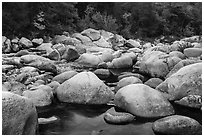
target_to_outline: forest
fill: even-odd
[[[16,3],[12,2],[2,2],[2,23],[3,35],[9,38],[26,36],[31,39],[33,38],[47,36],[54,37],[52,36],[66,32],[72,34],[76,32],[80,32],[88,28],[101,29],[122,35],[125,39],[134,38],[138,38],[142,39],[149,38],[154,38],[163,36],[186,37],[196,35],[201,35],[202,31],[202,2],[134,2],[136,3],[128,2],[58,2],[20,2]]]

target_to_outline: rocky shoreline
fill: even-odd
[[[194,110],[202,112],[202,42],[200,36],[194,36],[169,43],[160,43],[158,40],[153,43],[130,39],[126,40],[122,36],[102,30],[87,29],[80,33],[76,33],[71,36],[67,33],[62,35],[56,35],[53,39],[48,42],[41,38],[37,38],[32,40],[22,37],[21,39],[17,38],[11,40],[3,36],[2,41],[2,104],[3,134],[37,134],[39,125],[46,124],[52,122],[58,121],[57,117],[53,116],[49,118],[38,117],[39,110],[54,104],[60,103],[88,105],[107,105],[112,107],[105,113],[103,120],[109,124],[116,124],[122,125],[137,121],[138,118],[155,119],[152,125],[152,129],[155,134],[188,134],[202,134],[202,128],[201,123],[192,118],[178,114],[173,104],[179,105],[183,108],[196,109]]]

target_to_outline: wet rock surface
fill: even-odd
[[[20,121],[16,118],[15,126],[11,127],[5,125],[3,128],[3,134],[37,134],[33,131],[39,130],[39,134],[92,134],[96,135],[105,134],[157,134],[176,134],[175,131],[183,134],[183,129],[178,126],[170,132],[172,127],[164,127],[152,129],[153,123],[161,117],[169,119],[168,122],[175,124],[174,119],[169,116],[174,114],[188,117],[200,123],[193,122],[192,128],[188,130],[193,132],[184,132],[186,134],[200,134],[197,130],[202,124],[201,118],[202,106],[202,49],[202,43],[196,36],[175,41],[171,43],[149,42],[131,39],[126,39],[119,35],[102,30],[95,30],[90,28],[79,33],[74,33],[73,35],[65,34],[55,36],[51,41],[45,41],[41,38],[30,40],[24,37],[9,39],[3,35],[2,40],[2,90],[12,94],[8,100],[16,99],[16,96],[32,103],[32,107],[27,107],[21,103],[13,103],[20,106],[11,109],[12,111],[3,108],[3,122],[8,124],[12,120],[4,116],[15,117],[13,110],[18,114],[23,117]],[[192,123],[188,119],[184,118],[186,122],[186,127],[190,127]],[[26,121],[27,116],[22,116],[28,113],[33,115],[28,118],[29,126]],[[10,103],[6,102],[2,99],[4,105],[8,106]],[[38,116],[37,116],[33,109],[37,109]],[[178,117],[178,121],[182,121],[183,118]],[[35,123],[39,119],[39,125]],[[18,128],[16,131],[12,128]],[[17,110],[19,107],[22,111]]]

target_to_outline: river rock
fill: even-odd
[[[103,30],[99,30],[101,35],[101,37],[103,37],[107,42],[108,40],[109,39],[114,36],[114,34],[110,32]]]
[[[173,57],[174,56],[179,57],[181,59],[185,59],[185,56],[182,52],[178,51],[173,51],[169,53],[169,56]]]
[[[41,70],[44,70],[49,71],[55,73],[57,73],[57,69],[53,62],[54,61],[52,61],[49,59],[36,55],[23,55],[25,56],[21,56],[20,61],[20,62],[29,66],[35,67]]]
[[[159,78],[151,78],[144,83],[144,84],[150,86],[150,87],[155,89],[159,84],[163,82],[164,81]]]
[[[162,92],[167,93],[170,95],[169,100],[178,100],[186,96],[191,95],[202,95],[202,63],[196,63],[194,64],[188,65],[184,67],[183,67],[169,77],[163,82],[156,87],[156,89]]]
[[[141,48],[141,46],[139,42],[132,39],[130,39],[126,41],[125,45],[130,48]]]
[[[102,59],[100,58],[96,55],[94,55],[89,53],[85,53],[81,55],[76,61],[81,64],[89,67],[97,67],[98,64],[104,61],[100,60]]]
[[[33,47],[33,46],[32,42],[28,39],[24,37],[22,37],[19,41],[19,45],[20,45],[24,48],[29,48]]]
[[[52,80],[52,81],[56,81],[60,83],[61,84],[75,75],[78,74],[76,71],[72,70],[70,71],[66,71],[60,74],[55,76]]]
[[[182,60],[175,65],[171,71],[167,74],[166,78],[170,77],[171,75],[175,73],[181,68],[188,65],[196,63],[203,62],[201,60],[197,60],[185,59],[186,60]]]
[[[39,71],[37,68],[29,66],[25,66],[25,67],[20,68],[20,72],[22,73],[26,73],[37,72]]]
[[[60,83],[56,81],[53,81],[50,83],[46,85],[49,86],[52,88],[53,94],[56,94],[56,90],[60,84]]]
[[[125,110],[136,116],[148,118],[161,117],[170,115],[174,114],[174,110],[171,104],[164,98],[160,92],[146,85],[142,84],[131,84],[119,89],[119,90],[116,94],[114,100],[114,102],[116,106]]]
[[[177,115],[172,115],[174,116],[169,116],[158,120],[154,122],[152,127],[153,131],[157,134],[174,135],[201,135],[202,133],[202,126],[195,120],[191,118],[185,116]]]
[[[50,43],[42,43],[41,45],[36,48],[36,49],[44,51],[46,51],[47,56],[48,55],[53,51],[52,46],[52,44]]]
[[[79,33],[74,33],[72,36],[72,37],[77,39],[81,41],[81,43],[86,45],[87,44],[92,43],[92,40],[90,38]]]
[[[79,58],[80,56],[76,49],[73,47],[67,47],[66,50],[62,56],[61,59],[66,59],[68,61],[73,61]]]
[[[185,49],[184,50],[184,55],[188,57],[197,57],[201,55],[202,53],[202,49],[200,48],[187,48]]]
[[[100,39],[101,38],[100,31],[95,30],[91,28],[87,29],[81,32],[82,35],[89,37],[92,41],[96,41]]]
[[[112,47],[111,43],[107,42],[102,36],[99,40],[92,42],[95,44],[99,47],[108,48],[112,48]]]
[[[53,95],[52,90],[52,88],[46,85],[39,85],[41,86],[34,87],[29,90],[27,90],[23,92],[23,96],[27,97],[28,98],[33,102],[36,107],[41,107],[50,105],[52,102]]]
[[[7,72],[15,68],[15,66],[13,65],[2,65],[2,72]]]
[[[126,77],[120,80],[117,85],[117,89],[119,89],[128,85],[133,84],[138,84],[138,83],[142,84],[142,82],[139,78],[132,76],[128,77]]]
[[[140,75],[142,74],[128,72],[124,72],[122,73],[120,74],[122,75],[118,76],[118,81],[119,81],[124,78],[132,76],[138,78],[142,81],[144,81],[144,76]]]
[[[41,38],[36,38],[32,40],[32,42],[34,46],[38,46],[42,44],[43,43],[43,39]]]
[[[129,56],[121,56],[123,57],[113,59],[111,63],[108,67],[109,68],[130,68],[133,64],[132,58]]]
[[[32,135],[36,134],[37,129],[38,125],[37,118],[37,112],[35,107],[32,102],[28,99],[24,97],[8,92],[2,92],[2,134],[5,135]]]
[[[135,116],[129,113],[125,112],[120,112],[116,111],[114,107],[113,107],[108,110],[106,112],[104,116],[104,119],[107,123],[112,124],[127,124],[131,122],[135,119]]]
[[[110,101],[113,97],[113,93],[109,88],[109,87],[104,84],[94,73],[90,72],[81,72],[71,78],[60,85],[57,89],[57,95],[58,99],[62,102],[74,103],[83,104],[105,104]]]
[[[167,54],[160,51],[152,51],[150,52],[146,51],[143,57],[142,56],[141,63],[139,65],[139,70],[140,72],[148,74],[152,76],[153,77],[164,78],[169,72],[181,59],[177,57],[171,57]]]
[[[26,89],[26,86],[23,84],[17,81],[11,81],[3,83],[3,86],[8,90],[5,90],[19,95],[22,95],[23,91],[27,90]]]
[[[53,117],[45,118],[38,118],[38,123],[41,124],[48,124],[53,123],[59,120],[58,119],[56,116],[51,116]]]
[[[107,79],[111,74],[109,70],[107,69],[96,69],[94,72],[94,73],[98,78],[103,79]]]
[[[185,97],[184,97],[181,99],[177,101],[175,101],[175,103],[180,105],[188,107],[201,109],[202,107],[202,96],[198,95],[189,95]]]
[[[114,58],[114,57],[112,53],[113,52],[108,52],[104,51],[104,53],[103,51],[101,55],[98,56],[104,61],[102,62],[111,62]]]
[[[11,51],[11,43],[10,39],[6,39],[8,38],[4,36],[2,36],[2,52],[5,53],[10,53]]]
[[[70,37],[68,37],[64,35],[56,35],[52,40],[52,44],[54,45],[59,43],[63,43]]]

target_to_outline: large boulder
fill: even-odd
[[[188,48],[184,49],[184,55],[188,57],[199,57],[202,53],[202,49],[200,48]]]
[[[140,72],[148,74],[152,76],[153,77],[159,77],[164,78],[169,72],[181,59],[177,57],[171,57],[167,54],[160,51],[146,51],[143,57],[142,56],[141,63],[139,65],[139,70]]]
[[[102,62],[103,62],[101,58],[100,58],[96,55],[94,55],[89,53],[85,53],[81,55],[76,61],[79,63],[88,67],[97,67],[97,65]]]
[[[92,41],[96,41],[100,39],[101,38],[100,31],[95,30],[91,28],[87,29],[81,32],[82,35],[89,37]]]
[[[21,56],[20,61],[22,63],[28,66],[36,67],[37,68],[41,70],[44,70],[49,71],[55,73],[57,73],[57,69],[53,62],[54,61],[52,61],[49,59],[36,55],[23,55],[25,56]]]
[[[170,100],[178,100],[186,96],[191,95],[202,95],[202,63],[197,63],[189,65],[183,67],[166,79],[166,80],[156,87],[156,89],[162,92],[166,93],[170,95],[168,98]]]
[[[160,92],[146,85],[142,84],[131,84],[119,89],[119,90],[116,94],[114,100],[114,102],[116,106],[121,108],[137,116],[148,118],[161,117],[174,114],[174,110],[171,104],[164,98]]]
[[[32,88],[23,92],[23,96],[24,96],[28,98],[33,102],[36,107],[41,107],[50,105],[52,102],[53,95],[52,90],[53,89],[49,86],[45,85],[40,85],[36,87],[34,87]]]
[[[202,126],[195,120],[191,118],[185,116],[177,115],[172,115],[174,116],[169,116],[158,120],[154,122],[152,127],[153,131],[157,134],[174,135],[201,135],[202,133]]]
[[[32,42],[28,39],[24,37],[22,37],[19,41],[19,45],[23,47],[24,48],[29,48],[33,47],[33,46]]]
[[[2,92],[2,134],[5,135],[32,135],[36,134],[37,129],[38,125],[37,118],[38,118],[36,109],[33,103],[27,98],[8,92]]]
[[[52,80],[52,81],[56,81],[60,83],[61,84],[72,77],[77,74],[77,72],[73,70],[69,71],[66,71],[60,74],[55,76]]]
[[[109,66],[107,67],[110,68],[130,68],[133,64],[132,58],[129,56],[121,56],[123,57],[113,59]]]
[[[110,101],[113,97],[113,93],[109,88],[109,87],[104,84],[94,73],[90,72],[81,72],[71,78],[60,85],[57,89],[57,95],[58,99],[62,102],[74,103],[83,104],[105,104]]]

